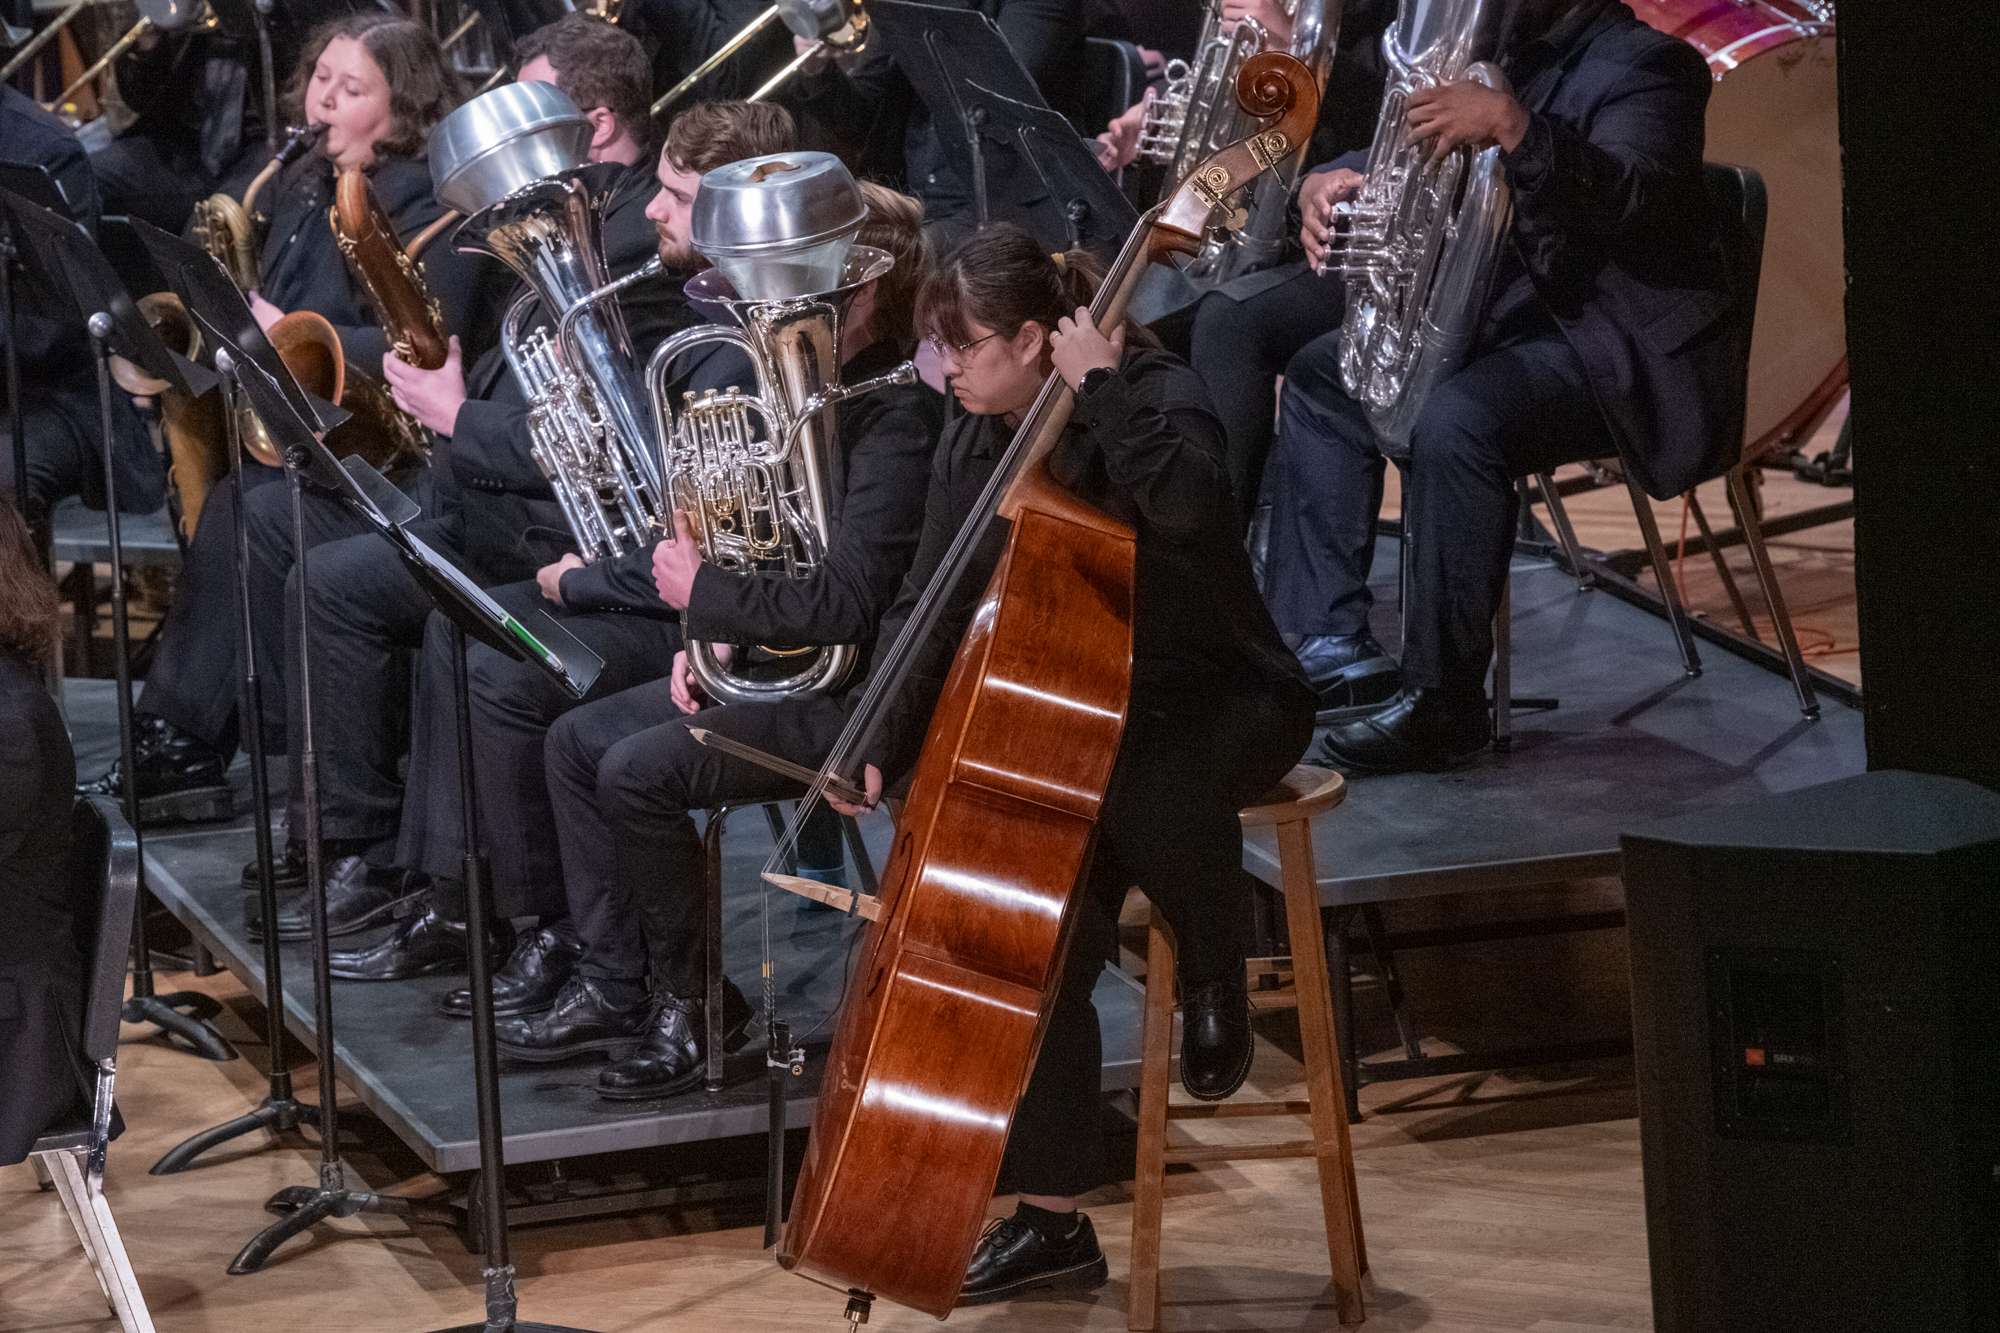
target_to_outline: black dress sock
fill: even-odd
[[[1066,1213],[1058,1213],[1021,1201],[1017,1206],[1016,1218],[1025,1222],[1046,1239],[1059,1241],[1067,1239],[1075,1233],[1078,1223],[1078,1213],[1073,1209]]]

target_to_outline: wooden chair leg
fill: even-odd
[[[1171,1050],[1175,999],[1175,965],[1172,945],[1166,925],[1156,910],[1151,913],[1148,929],[1147,971],[1143,1009],[1140,1104],[1135,1165],[1127,1327],[1131,1330],[1156,1330],[1159,1318],[1159,1271]]]
[[[1740,463],[1727,474],[1728,493],[1751,554],[1754,566],[1784,654],[1801,711],[1809,718],[1817,718],[1820,710],[1768,552],[1745,474],[1746,465]]]
[[[724,1085],[724,1043],[723,994],[725,973],[722,944],[722,889],[723,867],[722,844],[729,808],[710,809],[704,836],[705,886],[705,936],[704,940],[706,1053],[705,1086],[710,1093],[720,1091]]]
[[[1346,1099],[1334,1037],[1331,981],[1319,931],[1319,906],[1310,824],[1303,820],[1279,825],[1275,830],[1293,945],[1293,967],[1298,996],[1297,1012],[1308,1082],[1312,1127],[1336,1310],[1341,1324],[1359,1324],[1366,1318],[1361,1275],[1367,1268],[1348,1124],[1343,1111]]]

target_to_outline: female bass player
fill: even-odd
[[[1182,1081],[1200,1099],[1226,1098],[1246,1077],[1253,1049],[1243,971],[1249,907],[1238,813],[1287,773],[1309,743],[1315,703],[1295,658],[1283,644],[1254,586],[1224,462],[1224,432],[1195,373],[1129,322],[1106,339],[1086,316],[1102,270],[1082,251],[1050,256],[1027,233],[1004,223],[974,234],[928,281],[918,300],[918,324],[941,355],[958,408],[938,444],[920,548],[881,638],[893,640],[1052,370],[1076,391],[1075,414],[1048,461],[1056,482],[1137,531],[1132,688],[1123,740],[1103,805],[1079,919],[1035,1070],[1014,1119],[1002,1176],[1022,1194],[1018,1213],[991,1225],[974,1255],[959,1304],[987,1304],[1043,1287],[1096,1287],[1107,1274],[1089,1219],[1076,1214],[1075,1197],[1104,1181],[1099,1125],[1100,1034],[1091,998],[1127,887],[1139,885],[1176,932],[1183,1011]],[[997,523],[917,662],[864,770],[870,800],[913,768],[955,652],[1008,537]]]
[[[282,102],[292,123],[325,125],[315,149],[282,171],[271,187],[274,214],[260,250],[260,287],[246,298],[266,331],[289,311],[312,310],[332,324],[349,365],[379,377],[387,342],[338,247],[328,218],[338,171],[361,167],[398,232],[406,241],[440,216],[425,157],[430,132],[463,98],[428,27],[374,12],[342,18],[314,30]],[[152,824],[227,815],[230,807],[224,772],[238,745],[241,622],[233,610],[236,500],[232,486],[216,486],[205,505],[139,704],[136,786],[141,820]],[[289,512],[281,488],[256,495],[282,472],[245,459],[244,477],[253,538],[251,589],[268,742],[274,751],[283,746],[285,722],[283,589],[291,562]],[[482,281],[477,261],[440,240],[422,253],[427,287],[439,300],[446,329],[464,335],[470,355],[477,325],[491,323],[479,302],[505,284]],[[313,542],[355,531],[336,505],[313,504],[308,514]],[[90,788],[114,796],[122,793],[122,774],[116,765]]]

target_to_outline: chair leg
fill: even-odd
[[[92,1239],[92,1228],[85,1222],[82,1197],[82,1172],[76,1165],[79,1154],[67,1150],[33,1155],[39,1171],[48,1171],[52,1187],[62,1202],[65,1212],[80,1243],[109,1308],[113,1308],[104,1270]],[[70,1164],[70,1170],[63,1167],[66,1159]]]
[[[1577,580],[1579,592],[1588,591],[1593,585],[1593,577],[1585,565],[1565,503],[1555,486],[1550,473],[1544,472],[1535,475],[1542,500],[1549,512],[1551,521],[1564,551],[1564,556],[1571,572]]]
[[[1670,565],[1648,497],[1635,478],[1629,465],[1621,459],[1621,472],[1630,495],[1661,596],[1665,604],[1680,649],[1685,671],[1690,676],[1701,675],[1700,658],[1685,610],[1680,601]]]
[[[1754,641],[1760,641],[1750,610],[1715,538],[1714,533],[1696,492],[1690,490],[1686,497],[1687,502],[1718,575],[1737,615],[1746,637]]]
[[[1288,921],[1293,939],[1293,969],[1298,999],[1297,1011],[1308,1084],[1312,1129],[1336,1311],[1341,1324],[1359,1324],[1366,1318],[1361,1276],[1367,1264],[1348,1122],[1343,1112],[1347,1101],[1332,1029],[1333,1007],[1328,962],[1318,930],[1320,907],[1309,820],[1281,823],[1276,830]]]
[[[1727,474],[1728,493],[1751,554],[1753,563],[1784,654],[1802,713],[1809,718],[1817,718],[1820,710],[1767,549],[1746,476],[1746,465],[1740,463]]]
[[[721,807],[710,810],[704,835],[705,885],[705,937],[704,941],[706,1052],[705,1086],[710,1093],[720,1091],[724,1085],[724,1053],[723,988],[725,973],[722,951],[722,843],[730,808]]]
[[[1148,925],[1147,971],[1143,1005],[1140,1103],[1135,1163],[1127,1327],[1133,1331],[1158,1328],[1160,1236],[1162,1214],[1175,976],[1173,948],[1163,919],[1154,909]]]
[[[78,1154],[65,1152],[47,1155],[60,1190],[77,1201],[73,1220],[81,1219],[79,1233],[110,1306],[125,1333],[154,1333],[154,1327],[110,1208],[103,1195],[101,1177],[85,1173]]]

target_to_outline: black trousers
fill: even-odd
[[[106,507],[105,476],[99,399],[94,370],[87,376],[70,376],[54,389],[23,383],[23,433],[27,446],[26,486],[16,485],[10,415],[0,386],[0,481],[13,496],[22,497],[29,515],[46,516],[60,499],[79,495],[85,507],[102,512]],[[112,395],[113,456],[120,512],[142,514],[158,510],[166,494],[166,465],[126,393],[114,387]],[[17,282],[14,295],[18,301],[22,292]]]
[[[502,916],[560,918],[569,914],[543,756],[549,726],[581,703],[544,672],[474,641],[467,643],[467,669],[476,791],[483,842],[491,864],[495,906]],[[396,864],[448,879],[461,876],[463,827],[450,623],[435,611],[425,624]],[[585,702],[600,700],[667,675],[681,642],[677,620],[617,613],[572,614],[542,597],[538,584],[526,582],[489,589],[491,596],[532,627],[543,610],[603,659],[604,665]]]
[[[172,604],[154,640],[154,654],[138,707],[203,740],[225,755],[233,754],[239,742],[238,702],[243,671],[242,617],[237,602],[238,507],[234,482],[226,477],[211,488],[181,568]],[[289,567],[291,536],[288,507],[285,487],[283,470],[246,461],[242,469],[246,504],[256,507],[249,574],[250,604],[268,753],[282,753],[286,747],[285,709],[284,576],[272,571]],[[268,549],[282,538],[282,554]]]
[[[704,861],[693,812],[721,805],[797,798],[805,793],[802,784],[702,745],[687,732],[697,725],[815,768],[826,758],[847,719],[840,701],[818,696],[777,703],[721,706],[683,715],[670,698],[670,681],[660,680],[567,712],[549,729],[546,762],[571,917],[586,947],[581,970],[596,979],[635,982],[650,971],[654,990],[677,995],[697,995],[703,986]],[[801,842],[802,864],[827,864],[824,846],[810,847]]]
[[[1616,451],[1578,358],[1559,332],[1552,332],[1487,353],[1435,389],[1412,434],[1403,505],[1409,536],[1411,603],[1405,612],[1404,683],[1465,697],[1481,693],[1493,646],[1491,628],[1509,563],[1517,511],[1516,477]],[[1266,481],[1273,506],[1266,578],[1266,596],[1280,631],[1308,635],[1348,635],[1366,630],[1372,600],[1368,580],[1383,489],[1384,458],[1364,412],[1340,387],[1338,331],[1308,344],[1286,368],[1279,432]]]
[[[1207,387],[1226,430],[1226,465],[1240,515],[1246,528],[1259,500],[1276,417],[1276,382],[1293,356],[1313,340],[1341,328],[1344,288],[1338,277],[1319,277],[1299,262],[1284,268],[1284,279],[1239,300],[1220,290],[1203,296],[1194,316],[1190,360]]]
[[[1304,688],[1283,682],[1262,693],[1230,695],[1200,707],[1181,700],[1134,698],[1123,745],[1099,816],[1094,854],[1060,987],[1032,1076],[1013,1123],[1001,1177],[1019,1192],[1061,1196],[1078,1195],[1104,1182],[1104,1166],[1099,1119],[1103,1047],[1092,992],[1114,942],[1117,916],[1128,888],[1137,885],[1165,916],[1177,939],[1179,977],[1185,986],[1231,976],[1241,983],[1250,911],[1238,811],[1268,792],[1298,760],[1310,740],[1315,702]]]

